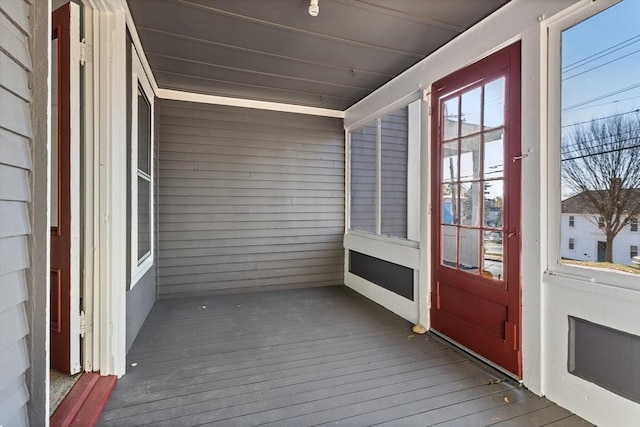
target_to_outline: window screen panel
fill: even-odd
[[[407,235],[407,177],[408,155],[408,107],[405,107],[381,118],[381,234],[406,239]]]
[[[377,200],[376,196],[377,190],[376,182],[377,172],[377,126],[375,121],[351,132],[351,181],[350,188],[351,198],[350,229],[372,233],[376,233],[376,210]]]

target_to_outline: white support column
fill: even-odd
[[[87,283],[88,290],[87,295],[93,297],[91,307],[93,316],[88,322],[92,324],[91,343],[93,347],[91,364],[92,370],[98,370],[104,375],[123,375],[125,371],[126,345],[126,200],[127,189],[126,172],[123,168],[127,161],[126,142],[126,11],[120,2],[109,3],[87,0],[87,6],[93,9],[91,27],[92,44],[89,48],[93,59],[91,74],[87,73],[87,100],[93,101],[85,107],[90,109],[90,118],[93,138],[85,143],[92,144],[94,181],[92,187],[87,186],[86,190],[94,200],[95,218],[93,224],[93,283]]]
[[[431,206],[433,202],[430,198],[431,192],[431,176],[430,159],[431,127],[430,84],[429,89],[423,90],[423,95],[420,102],[420,129],[419,133],[420,149],[420,213],[419,217],[420,223],[420,245],[421,263],[418,286],[418,301],[419,323],[427,329],[430,329],[430,302],[431,280],[431,260],[433,256],[431,244],[432,238],[430,225],[432,217]]]

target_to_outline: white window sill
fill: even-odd
[[[581,268],[574,268],[567,266],[562,266],[557,269],[545,271],[543,278],[544,282],[552,285],[556,285],[593,293],[613,296],[618,295],[627,297],[631,294],[636,295],[640,301],[640,275],[635,275],[630,273],[605,271],[597,269]]]

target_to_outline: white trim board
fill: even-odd
[[[247,108],[294,113],[337,118],[343,119],[345,115],[344,111],[282,103],[244,99],[210,95],[160,88],[156,91],[156,95],[161,99],[163,99],[219,105],[233,106]]]

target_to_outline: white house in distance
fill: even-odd
[[[563,259],[584,261],[603,262],[605,258],[606,248],[606,238],[602,228],[597,224],[600,220],[599,214],[587,201],[582,192],[567,199],[562,202],[562,234],[561,251]],[[631,259],[639,254],[640,236],[638,218],[634,218],[614,237],[613,250],[613,263],[633,266]]]

